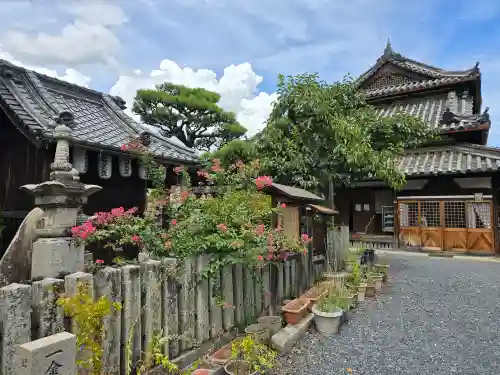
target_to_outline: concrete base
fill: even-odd
[[[277,351],[281,354],[288,352],[307,332],[313,321],[314,315],[309,313],[306,317],[301,320],[298,324],[294,325],[288,325],[282,329],[272,336],[271,341],[271,347]]]
[[[52,278],[57,278],[62,274],[69,274],[83,271],[85,262],[84,257],[84,245],[78,246],[72,238],[40,238],[33,243],[32,252],[31,279]]]

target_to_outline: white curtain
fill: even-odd
[[[491,207],[489,203],[472,203],[468,205],[467,212],[468,228],[476,228],[476,215],[480,220],[483,225],[481,227],[487,228],[491,228],[491,213],[490,211]]]

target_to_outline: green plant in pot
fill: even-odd
[[[312,308],[312,313],[313,311],[315,325],[318,332],[324,335],[332,335],[338,332],[343,311],[340,305],[340,301],[338,297],[338,294],[333,285],[327,289],[327,293],[322,296]]]
[[[250,335],[246,335],[242,340],[235,342],[232,346],[232,360],[227,363],[224,367],[225,371],[230,375],[251,375],[264,374],[273,368],[275,364],[277,353],[269,348],[265,345],[256,343]]]
[[[367,297],[374,297],[376,292],[375,285],[375,281],[371,272],[368,272],[366,278],[366,285],[367,283],[365,295]]]

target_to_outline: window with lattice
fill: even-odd
[[[379,89],[384,87],[395,86],[407,83],[414,81],[415,80],[405,75],[399,74],[393,74],[385,73],[387,74],[382,74],[378,76],[372,81],[368,87],[368,89]]]

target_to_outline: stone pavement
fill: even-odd
[[[500,374],[500,265],[496,262],[472,259],[430,257],[425,255],[412,255],[390,251],[390,255],[379,252],[379,259],[391,265],[389,281],[384,294],[368,301],[358,308],[350,322],[343,326],[339,334],[331,338],[322,337],[312,329],[286,356],[280,358],[280,365],[275,374],[304,375],[326,375],[345,374],[345,368],[352,368],[355,375],[455,374],[466,375]]]

